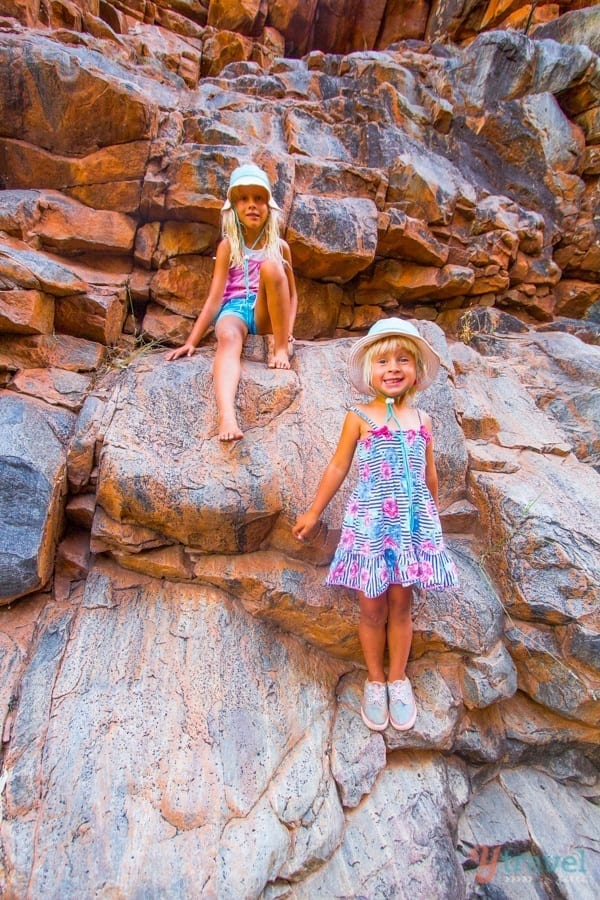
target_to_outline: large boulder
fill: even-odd
[[[64,410],[55,409],[33,399],[2,391],[0,399],[0,604],[9,603],[16,598],[32,593],[47,584],[53,572],[55,550],[62,524],[63,504],[66,489],[65,468],[67,443],[74,424],[74,415]]]

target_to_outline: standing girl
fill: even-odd
[[[167,355],[166,360],[174,360],[183,356],[192,356],[209,327],[214,323],[217,342],[213,373],[218,413],[218,436],[223,442],[243,438],[235,411],[235,398],[241,374],[241,357],[244,340],[248,334],[274,334],[274,351],[269,363],[270,368],[290,369],[288,344],[292,337],[297,307],[297,297],[289,246],[280,237],[280,209],[273,199],[268,175],[255,164],[246,164],[235,169],[231,176],[226,201],[222,210],[222,225],[223,239],[218,245],[214,272],[207,298],[185,344]]]
[[[389,723],[399,731],[410,729],[416,720],[416,707],[410,682],[405,673],[412,640],[411,598],[413,584],[432,591],[452,587],[457,584],[456,568],[444,545],[438,513],[438,479],[434,460],[431,418],[409,404],[413,394],[431,384],[439,368],[441,359],[413,325],[398,318],[379,320],[364,337],[355,342],[349,357],[350,379],[356,389],[374,399],[348,409],[337,448],[326,469],[310,509],[299,517],[292,531],[299,540],[309,538],[323,511],[343,483],[358,447],[359,480],[347,506],[338,547],[326,583],[356,588],[360,606],[359,636],[368,672],[361,709],[362,719],[369,728],[382,732]],[[389,673],[385,676],[384,659],[386,643],[389,655]]]

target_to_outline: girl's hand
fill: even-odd
[[[319,524],[319,520],[317,516],[310,512],[308,512],[298,517],[298,518],[292,529],[292,533],[299,541],[310,540],[311,533]]]
[[[167,361],[175,360],[183,356],[191,357],[194,353],[197,348],[196,346],[188,342],[185,343],[185,344],[178,348],[169,352],[166,356]]]

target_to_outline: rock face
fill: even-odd
[[[0,4],[0,288],[0,691],[3,713],[1,885],[6,896],[367,897],[539,897],[593,898],[600,875],[598,824],[600,408],[598,177],[598,13],[584,4],[408,2],[118,2]],[[415,593],[411,675],[420,711],[413,731],[369,733],[359,713],[364,673],[353,592],[323,586],[354,474],[328,508],[317,540],[299,545],[290,526],[311,499],[353,395],[344,373],[352,338],[388,314],[412,318],[443,358],[441,374],[418,402],[434,417],[443,527],[460,572],[460,588],[440,595]],[[264,338],[247,339],[238,401],[244,440],[225,446],[216,439],[210,337],[193,358],[166,363],[164,348],[184,340],[209,286],[220,210],[231,169],[250,158],[267,168],[284,216],[300,293],[292,370],[268,370]]]

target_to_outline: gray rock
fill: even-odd
[[[517,673],[514,662],[503,643],[499,642],[493,650],[485,656],[474,657],[467,662],[461,673],[461,683],[465,705],[470,708],[475,707],[480,708],[488,706],[503,698],[513,696],[517,689]]]
[[[535,852],[537,871],[557,894],[570,900],[593,900],[597,895],[597,887],[600,882],[600,809],[558,784],[545,774],[522,768],[506,770],[500,774],[500,782],[524,815]]]
[[[475,106],[492,108],[501,102],[521,97],[528,93],[557,93],[578,82],[593,66],[593,55],[587,47],[579,46],[562,47],[553,41],[533,41],[521,32],[496,30],[479,35],[467,48],[461,76],[469,92],[469,102]]]
[[[66,266],[58,263],[45,253],[37,252],[23,245],[19,247],[14,247],[4,243],[0,251],[0,277],[7,278],[17,286],[27,288],[40,288],[49,294],[56,296],[66,296],[84,292],[88,285]],[[20,195],[27,194],[37,197],[38,192],[26,192],[21,191],[13,193]]]
[[[593,470],[570,457],[562,461],[555,456],[522,452],[520,458],[522,467],[517,476],[479,472],[473,473],[474,496],[494,498],[492,514],[495,542],[485,555],[485,566],[511,615],[556,626],[575,621],[583,625],[593,615],[600,576],[597,530],[594,523],[600,515],[597,501],[597,476]],[[507,577],[515,585],[508,589]]]
[[[173,586],[105,564],[91,572],[85,602],[59,615],[50,606],[40,627],[34,653],[24,675],[11,744],[4,761],[7,783],[4,799],[3,842],[10,850],[9,890],[17,897],[26,889],[48,897],[72,897],[104,890],[107,883],[124,894],[153,893],[196,895],[201,884],[207,896],[255,897],[283,871],[291,880],[333,854],[343,835],[343,814],[328,763],[331,703],[341,672],[334,664],[289,636],[254,621],[217,589],[187,585]]]
[[[54,551],[62,521],[62,503],[65,491],[65,445],[74,422],[74,416],[66,411],[50,407],[36,400],[5,392],[0,395],[0,603],[7,603],[42,587],[50,578],[54,561]]]
[[[482,575],[481,565],[470,542],[448,539],[447,543],[459,570],[459,587],[451,591],[416,593],[413,599],[414,623],[413,655],[417,657],[432,644],[446,649],[465,651],[471,654],[486,654],[502,636],[504,615],[501,603],[492,586]]]
[[[564,44],[587,45],[595,54],[600,54],[600,10],[594,6],[570,11],[550,22],[538,25],[534,30],[532,35],[534,40],[544,40],[549,39]]]
[[[344,704],[346,679],[343,679],[338,689],[338,707],[336,713],[332,738],[331,765],[332,773],[340,790],[343,806],[351,808],[359,804],[363,796],[370,792],[377,778],[386,765],[386,747],[382,734],[370,731],[365,725],[355,709]],[[352,699],[352,687],[346,699]]]
[[[503,722],[498,706],[494,705],[483,709],[471,709],[462,719],[454,741],[454,752],[462,758],[477,764],[494,762],[506,757],[507,749],[507,744]]]
[[[496,778],[485,784],[482,789],[472,795],[459,820],[458,831],[459,851],[476,867],[481,861],[481,853],[473,853],[484,848],[490,850],[499,847],[515,852],[522,852],[529,849],[530,838],[524,817]]]
[[[410,751],[392,757],[377,781],[372,793],[346,815],[347,826],[343,842],[327,863],[291,891],[289,896],[297,900],[301,898],[426,897],[430,900],[464,896],[464,876],[453,846],[453,837],[458,809],[466,802],[468,780],[462,766],[427,753]]]

